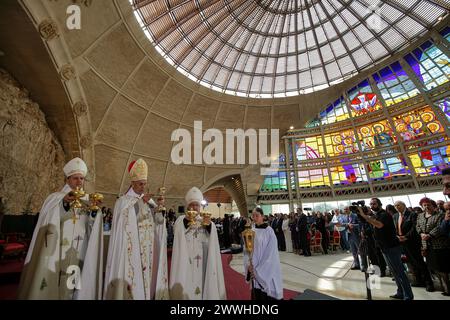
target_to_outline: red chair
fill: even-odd
[[[13,233],[9,234],[5,234],[5,240],[1,243],[2,249],[0,256],[0,261],[6,257],[16,257],[20,259],[24,258],[27,251],[27,242],[20,239],[25,235],[17,233]]]
[[[313,238],[311,242],[311,247],[310,245],[311,251],[312,252],[317,252],[317,250],[318,250],[323,253],[323,249],[321,244],[322,240],[322,235],[320,231],[316,230]]]
[[[340,246],[340,235],[339,231],[335,230],[334,229],[332,241],[331,243],[332,251],[335,251],[337,247],[338,249]]]

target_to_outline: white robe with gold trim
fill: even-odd
[[[159,255],[167,255],[166,249],[159,244],[157,250],[158,258],[155,254],[155,245],[159,241],[155,241],[155,222],[149,206],[136,194],[130,189],[127,194],[119,198],[115,205],[107,259],[104,293],[104,299],[130,300],[148,300],[156,298],[169,298],[160,292],[168,292],[167,269],[167,261],[164,266],[164,259],[159,259]],[[161,222],[160,218],[156,219]]]

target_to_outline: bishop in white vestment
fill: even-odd
[[[154,232],[165,225],[165,217],[159,212],[153,213],[150,206],[153,202],[149,194],[145,194],[144,190],[147,183],[147,165],[144,160],[139,159],[129,165],[130,180],[132,184],[127,193],[119,198],[115,204],[107,260],[104,293],[104,299],[131,300],[169,299],[168,283],[167,260],[166,239],[163,239],[164,230],[159,231],[157,237]]]
[[[244,267],[247,280],[251,282],[254,300],[281,300],[283,297],[283,288],[280,263],[277,240],[274,230],[268,224],[263,221],[264,217],[262,209],[256,208],[251,215],[254,222],[253,229],[255,236],[251,264],[250,263],[250,257],[248,252],[244,249]]]
[[[226,295],[220,250],[216,226],[212,221],[205,221],[199,216],[197,216],[195,223],[191,224],[184,214],[176,220],[174,227],[174,240],[172,253],[172,257],[170,281],[170,294],[172,299],[181,300],[226,300]],[[194,187],[186,194],[186,203],[188,210],[200,211],[200,207],[203,196],[200,190]]]
[[[103,254],[103,222],[102,214],[92,214],[84,209],[71,207],[71,203],[75,198],[71,192],[77,188],[82,188],[87,171],[86,165],[82,159],[76,158],[66,164],[64,168],[67,183],[61,191],[52,194],[46,199],[40,212],[39,216],[25,261],[18,293],[18,299],[101,299],[102,294],[103,264],[102,260]]]

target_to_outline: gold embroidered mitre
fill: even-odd
[[[141,159],[138,159],[130,164],[129,169],[130,180],[132,181],[136,181],[147,180],[148,173],[148,169],[147,165],[145,161]]]

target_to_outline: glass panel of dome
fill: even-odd
[[[346,155],[354,153],[359,151],[356,141],[355,135],[353,129],[351,129],[331,134],[324,135],[325,140],[326,148],[328,156],[333,156]]]
[[[437,21],[432,21],[443,8],[436,3],[432,4],[428,1],[420,0],[404,5],[373,1],[369,3],[381,6],[381,29],[377,29],[377,34],[367,26],[367,20],[373,13],[364,0],[348,1],[264,1],[262,5],[256,1],[178,1],[169,6],[163,2],[151,1],[132,2],[137,19],[152,43],[160,54],[173,65],[178,66],[186,72],[182,73],[204,86],[220,89],[228,94],[253,95],[272,97],[281,93],[300,94],[320,90],[357,73],[363,68],[374,63],[390,54],[392,50],[383,47],[397,48],[408,43],[418,34],[430,29]],[[236,86],[236,81],[228,81],[232,74],[245,68],[246,72],[254,73],[254,60],[248,60],[248,51],[255,57],[263,56],[263,62],[253,77],[258,78],[266,76],[273,79],[274,67],[278,66],[278,75],[285,74],[284,67],[279,61],[272,62],[266,60],[267,54],[272,53],[271,58],[284,58],[288,52],[298,58],[302,54],[310,55],[309,59],[301,59],[291,67],[297,70],[289,70],[298,73],[310,70],[311,66],[318,67],[323,70],[315,73],[327,76],[325,80],[314,77],[305,81],[297,81],[297,87],[293,86],[292,82],[284,81],[284,87],[280,87],[282,81],[271,80],[272,85],[278,83],[277,90],[260,79],[249,81],[247,88],[240,84]],[[226,62],[229,69],[217,77],[210,77],[205,81],[204,77],[210,63],[222,65]],[[317,54],[318,44],[323,45],[330,41],[333,52]],[[195,51],[204,54],[211,59],[196,59]],[[370,41],[379,36],[383,37],[384,42]],[[238,60],[236,52],[243,53],[243,58]],[[185,59],[188,52],[192,52],[189,59]],[[261,85],[253,87],[254,81]],[[429,6],[429,11],[421,10]],[[334,61],[340,66],[335,68]],[[300,41],[293,41],[297,36]],[[341,40],[347,44],[342,46]]]
[[[378,72],[373,75],[374,80],[381,92],[387,106],[398,103],[402,101],[406,100],[419,94],[419,91],[398,62],[395,62],[389,66],[382,69]]]
[[[374,39],[374,40],[366,44],[366,47],[368,51],[374,59],[376,59],[386,55],[388,52],[384,46],[382,45],[378,39]]]
[[[445,13],[445,11],[439,7],[431,3],[427,2],[421,2],[414,8],[413,12],[429,23],[433,23],[437,21],[437,20],[441,15]]]
[[[405,39],[397,30],[393,29],[388,29],[385,33],[381,34],[381,37],[384,42],[388,45],[391,50],[394,50],[401,46]]]
[[[314,137],[309,137],[301,139],[296,139],[294,142],[295,144],[297,160],[302,161],[316,159],[324,157],[324,152],[322,140],[321,136],[312,136]]]
[[[420,152],[409,155],[409,157],[415,170],[417,175],[422,176],[440,174],[441,170],[446,167],[449,162],[450,164],[449,154],[450,156],[450,145],[443,147],[420,151]]]
[[[407,113],[397,116],[392,117],[397,131],[400,135],[404,142],[408,142],[438,133],[444,132],[444,129],[441,123],[437,120],[436,116],[431,107],[427,107],[422,109],[418,110],[411,111]],[[438,138],[438,142],[444,138]]]
[[[395,135],[390,126],[387,120],[383,120],[378,122],[357,128],[358,135],[363,151],[370,150],[377,148],[381,148],[390,147],[397,143]]]
[[[372,62],[372,58],[370,57],[370,53],[365,49],[364,48],[360,48],[352,53],[353,58],[361,69],[363,68]]]
[[[348,95],[350,103],[350,108],[352,116],[355,117],[369,113],[381,109],[382,107],[381,103],[379,102],[376,93],[375,95],[368,81],[369,80],[365,80],[348,91]]]
[[[338,63],[340,67],[342,73],[345,74],[350,71],[350,70],[355,68],[355,67],[350,57],[348,56],[346,56],[338,60]]]
[[[449,122],[450,122],[450,97],[447,97],[443,99],[436,102],[436,103],[442,110],[446,116]],[[450,126],[450,123],[449,124]]]
[[[414,37],[417,36],[424,31],[424,27],[415,20],[408,16],[406,16],[400,20],[396,25],[396,26],[410,37]]]
[[[338,79],[343,76],[342,75],[336,62],[333,62],[325,65],[325,69],[327,73],[327,75],[330,81],[333,81],[334,79]]]

